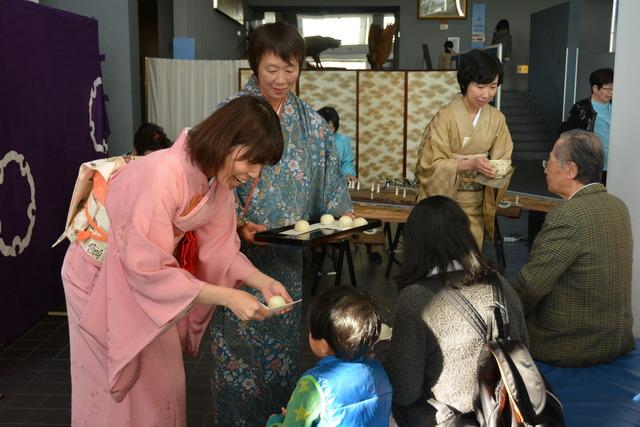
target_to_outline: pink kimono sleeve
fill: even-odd
[[[240,250],[240,240],[236,230],[236,219],[233,198],[225,201],[226,206],[216,216],[216,222],[196,230],[198,245],[198,257],[197,274],[202,280],[219,285],[237,287],[243,284],[249,276],[257,270]],[[221,273],[220,268],[221,263],[225,265],[225,271]]]
[[[173,254],[175,247],[175,236],[172,219],[183,204],[181,197],[179,173],[167,167],[157,167],[152,176],[144,176],[144,169],[138,174],[129,175],[128,180],[120,185],[116,185],[117,181],[111,184],[107,202],[108,213],[111,220],[111,231],[109,237],[109,245],[116,248],[119,261],[122,265],[126,281],[134,298],[146,315],[159,327],[163,327],[182,315],[188,310],[205,283],[181,268]]]
[[[104,334],[108,363],[108,382],[115,401],[121,401],[136,380],[138,372],[138,354],[154,340],[170,328],[191,309],[193,302],[205,283],[179,267],[173,253],[176,238],[172,222],[173,215],[182,204],[181,195],[184,191],[179,187],[182,183],[180,172],[165,166],[153,168],[146,167],[131,168],[111,182],[107,199],[107,208],[111,223],[107,253],[101,274],[102,290],[96,289],[102,302],[89,302],[97,307],[96,313],[100,312],[100,306],[104,305],[106,316],[104,329],[100,328],[95,318],[84,319],[84,329],[95,337]]]
[[[233,194],[229,191],[226,197],[218,201],[221,205],[215,214],[215,220],[196,230],[196,236],[198,252],[196,275],[207,282],[216,285],[228,287],[240,287],[256,269],[240,250],[240,241],[236,231],[236,220],[233,199]],[[191,355],[197,354],[202,335],[205,331],[215,306],[196,304],[188,316],[180,320],[178,325],[184,352]]]

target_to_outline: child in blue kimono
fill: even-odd
[[[388,427],[391,409],[392,388],[386,373],[380,363],[366,356],[380,335],[381,321],[371,297],[364,293],[348,287],[333,287],[316,297],[310,304],[308,316],[309,330],[309,344],[314,354],[320,357],[318,364],[304,373],[298,381],[286,408],[281,415],[273,414],[267,422],[267,427],[284,426],[317,426]]]
[[[341,170],[343,174],[348,180],[356,180],[356,171],[354,165],[354,159],[351,142],[350,138],[346,135],[338,133],[340,123],[340,119],[338,113],[335,108],[327,106],[317,111],[325,120],[329,128],[333,133],[335,146],[339,156],[341,165]]]

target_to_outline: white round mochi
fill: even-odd
[[[334,216],[331,214],[323,214],[320,219],[320,223],[323,225],[328,225],[333,224],[333,223],[335,220]]]
[[[338,225],[340,228],[344,228],[351,227],[353,222],[352,218],[348,216],[343,216],[339,218]]]
[[[278,308],[285,305],[286,303],[284,299],[280,296],[275,296],[271,297],[268,302],[268,307],[273,309]]]
[[[294,227],[295,231],[301,232],[305,232],[309,231],[310,227],[310,224],[305,220],[301,220],[297,221]]]
[[[358,227],[366,225],[368,223],[366,219],[361,217],[358,217],[353,220],[353,225],[354,227]]]

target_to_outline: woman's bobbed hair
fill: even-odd
[[[461,56],[461,59],[457,69],[457,80],[459,84],[462,95],[466,94],[468,86],[472,82],[479,84],[487,84],[492,83],[498,76],[498,85],[502,84],[503,80],[503,69],[499,60],[493,55],[483,50],[475,49]]]
[[[455,260],[461,264],[464,274],[462,279],[456,283],[447,283],[453,286],[461,286],[475,283],[485,277],[490,270],[480,253],[479,249],[471,231],[469,219],[465,213],[455,201],[445,196],[432,196],[420,201],[412,211],[409,216],[403,232],[404,238],[404,262],[402,271],[398,278],[398,283],[400,289],[424,279],[435,269],[447,279],[447,271]]]
[[[262,25],[254,30],[248,37],[248,60],[253,73],[257,78],[259,64],[264,55],[268,53],[272,53],[288,63],[292,64],[296,62],[301,70],[305,56],[305,41],[294,26],[290,24],[282,22],[276,22]]]
[[[243,96],[232,100],[218,109],[213,114],[190,130],[187,139],[187,149],[192,161],[201,168],[203,172],[214,175],[223,168],[227,155],[236,147],[241,146],[246,147],[247,151],[240,160],[248,160],[251,164],[271,165],[275,164],[281,159],[284,143],[279,118],[268,102],[262,98],[251,96]]]

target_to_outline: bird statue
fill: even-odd
[[[372,70],[382,70],[384,64],[390,55],[393,44],[393,40],[398,24],[394,23],[386,26],[383,31],[381,26],[377,24],[373,24],[370,26],[368,39],[368,51],[367,58]]]
[[[318,36],[309,36],[304,38],[306,47],[305,56],[311,56],[314,60],[317,68],[323,68],[321,62],[320,57],[320,53],[328,49],[340,47],[341,43],[341,40],[335,39],[330,37]]]

